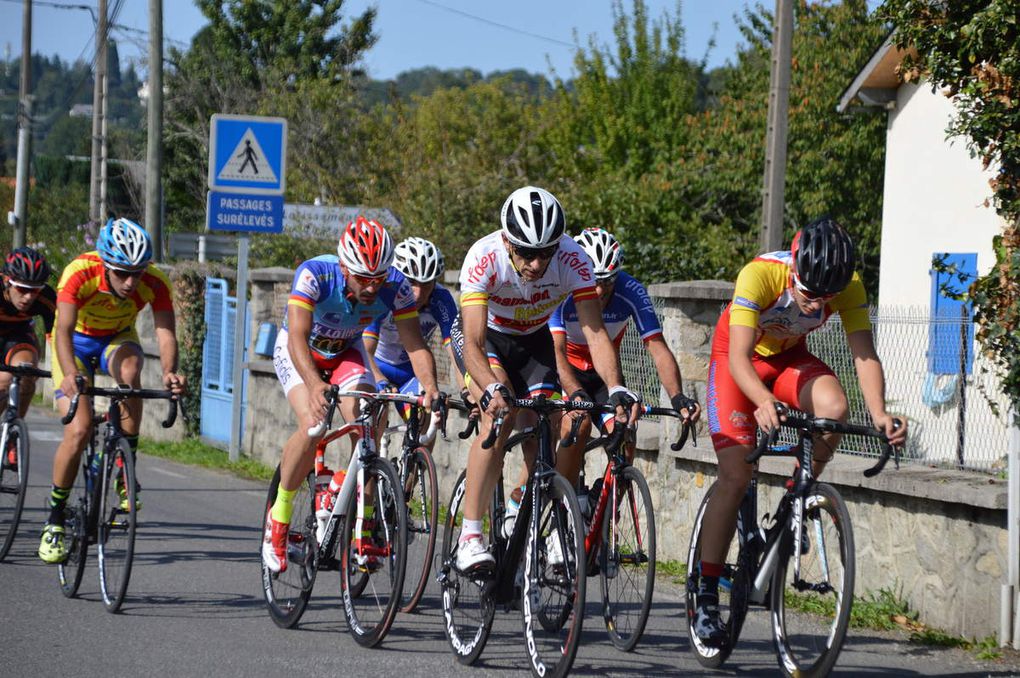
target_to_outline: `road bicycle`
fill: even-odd
[[[550,413],[600,407],[592,402],[553,400],[542,397],[510,400],[510,407],[534,410],[538,420],[533,429],[517,435],[538,437],[537,461],[530,473],[519,512],[509,536],[504,535],[505,504],[502,477],[497,484],[487,521],[495,567],[461,572],[456,566],[458,537],[463,520],[462,505],[466,487],[466,471],[459,475],[450,503],[445,526],[438,579],[441,589],[445,633],[457,661],[469,665],[479,657],[488,639],[497,604],[508,610],[519,600],[530,669],[535,676],[563,676],[568,673],[576,655],[583,624],[586,584],[583,520],[574,487],[555,470]],[[497,417],[482,447],[487,450],[493,446],[505,417]],[[511,437],[504,450],[524,439]]]
[[[137,524],[137,487],[134,455],[121,427],[122,402],[129,399],[165,399],[169,401],[168,415],[162,423],[163,428],[170,428],[176,421],[179,397],[169,390],[134,389],[124,384],[111,389],[90,386],[83,376],[76,377],[78,392],[71,400],[67,415],[60,420],[65,426],[73,420],[81,396],[110,398],[107,415],[93,414],[92,431],[81,461],[81,471],[76,485],[78,494],[76,501],[69,501],[65,510],[65,537],[68,555],[66,560],[58,565],[58,576],[62,592],[68,597],[75,597],[83,576],[89,544],[96,544],[98,553],[100,586],[104,604],[108,612],[116,613],[124,601],[131,573]],[[98,426],[105,423],[102,443],[98,443]]]
[[[611,641],[620,651],[631,651],[639,642],[648,619],[653,594],[656,564],[656,532],[653,506],[649,487],[641,471],[626,458],[624,436],[608,434],[590,440],[585,447],[585,453],[598,448],[604,448],[607,458],[604,474],[594,481],[591,488],[585,488],[583,465],[577,488],[578,495],[586,500],[581,504],[587,524],[584,540],[588,576],[600,576],[603,618]],[[693,425],[684,420],[679,429],[678,439],[669,446],[675,451],[680,450],[693,433]],[[643,415],[683,417],[671,408],[642,406]],[[581,419],[577,417],[572,424],[570,432],[560,445],[567,447],[574,443]],[[612,406],[600,405],[589,412],[612,412]],[[529,436],[525,430],[511,438],[515,444]]]
[[[368,648],[380,643],[389,630],[402,599],[407,552],[409,512],[404,497],[404,483],[390,462],[378,454],[375,435],[381,410],[391,401],[421,406],[422,397],[404,394],[338,390],[335,385],[326,395],[330,406],[322,423],[307,432],[316,437],[329,428],[340,398],[357,398],[362,402],[357,418],[325,435],[316,446],[316,467],[298,488],[287,540],[287,570],[276,574],[262,563],[263,592],[271,618],[282,628],[294,627],[304,613],[319,570],[339,570],[345,619],[355,641]],[[322,461],[327,446],[335,440],[356,435],[348,468],[334,473],[330,483],[316,486],[316,477],[327,474]],[[281,475],[278,466],[269,489],[265,512],[275,503]]]
[[[36,368],[29,363],[24,363],[18,366],[0,365],[0,371],[11,373],[12,378],[8,391],[7,407],[0,420],[0,489],[0,562],[5,558],[10,549],[18,529],[28,485],[30,440],[26,424],[19,415],[20,397],[20,381],[24,376],[50,378],[50,372]]]
[[[780,405],[781,427],[762,437],[755,451],[746,457],[747,462],[755,465],[750,484],[737,514],[737,542],[730,545],[719,584],[719,609],[727,636],[720,647],[710,647],[698,638],[693,628],[701,558],[700,537],[706,507],[716,485],[710,487],[698,511],[692,534],[687,562],[688,576],[686,591],[687,630],[693,652],[703,667],[719,668],[735,648],[750,604],[769,609],[773,639],[780,667],[785,676],[826,676],[836,663],[847,632],[853,599],[855,572],[855,551],[852,525],[845,502],[833,486],[816,481],[812,474],[813,436],[828,433],[859,435],[878,439],[883,447],[877,464],[864,471],[866,478],[879,474],[893,454],[898,469],[899,455],[880,430],[805,414],[799,417]],[[774,512],[758,520],[758,479],[757,462],[763,455],[793,457],[799,463]],[[777,443],[780,428],[797,431],[797,444]]]

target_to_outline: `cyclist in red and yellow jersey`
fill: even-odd
[[[81,254],[64,269],[57,289],[57,310],[52,371],[57,405],[62,415],[66,415],[72,397],[79,392],[74,378],[80,375],[92,378],[96,368],[112,376],[117,382],[140,389],[143,355],[135,324],[138,313],[147,305],[151,304],[165,387],[179,394],[184,392],[185,378],[176,372],[178,352],[170,282],[166,275],[152,264],[152,243],[144,229],[128,219],[110,219],[100,232],[96,251]],[[92,405],[86,400],[81,403],[75,417],[66,428],[54,461],[49,517],[44,528],[38,554],[47,563],[61,563],[67,556],[64,540],[64,508],[75,478],[81,454],[87,442],[92,426]],[[141,400],[126,400],[121,424],[132,449],[136,449],[142,413]]]
[[[822,326],[831,314],[840,313],[858,376],[861,392],[874,424],[886,434],[893,445],[902,445],[907,437],[906,425],[895,429],[892,416],[886,411],[884,372],[874,346],[865,290],[855,269],[855,249],[847,232],[831,218],[821,218],[805,226],[794,238],[791,251],[764,254],[747,264],[738,275],[734,297],[718,322],[712,344],[707,400],[709,426],[719,465],[718,482],[706,509],[701,540],[700,584],[694,628],[704,643],[717,646],[726,639],[718,611],[718,584],[727,548],[734,534],[737,511],[751,477],[752,467],[745,460],[755,443],[756,425],[768,432],[779,425],[776,402],[820,416],[845,421],[848,413],[848,400],[837,377],[827,365],[807,350],[806,335]],[[837,447],[839,436],[827,435],[816,441],[814,471],[816,478]]]

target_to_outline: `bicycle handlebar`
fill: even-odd
[[[61,424],[68,425],[75,417],[81,395],[107,397],[114,401],[119,401],[132,398],[151,399],[165,399],[169,401],[169,409],[167,417],[160,425],[164,428],[171,428],[177,419],[179,397],[170,390],[135,389],[125,385],[119,385],[114,388],[106,388],[90,386],[85,378],[79,374],[75,380],[79,392],[72,397],[67,414],[61,418]]]
[[[332,419],[341,398],[352,397],[374,402],[390,402],[406,404],[416,407],[423,407],[424,396],[391,392],[339,391],[339,386],[333,385],[326,394],[326,398],[329,405],[325,417],[317,424],[307,429],[308,436],[313,438],[321,435],[332,426]],[[441,391],[433,403],[432,414],[428,428],[424,436],[420,436],[419,444],[427,444],[433,440],[437,430],[442,430],[445,438],[446,402],[449,398]]]
[[[24,363],[15,366],[0,364],[0,372],[7,372],[19,377],[25,376],[29,376],[45,378],[49,378],[52,376],[51,372],[44,370],[38,368],[29,363]]]
[[[454,398],[448,398],[446,402],[449,407],[469,414],[467,424],[464,430],[457,434],[460,440],[464,440],[478,432],[479,424],[480,414],[471,414],[477,411],[477,405],[468,402],[462,399]]]
[[[753,452],[744,459],[748,463],[756,463],[776,441],[781,427],[812,433],[834,433],[865,436],[875,438],[881,442],[882,452],[877,463],[862,473],[869,478],[881,473],[891,456],[894,458],[895,467],[899,469],[899,449],[890,445],[884,432],[873,427],[844,423],[837,420],[808,415],[804,417],[790,415],[788,409],[779,403],[775,406],[782,419],[780,425],[762,438]],[[903,423],[898,419],[894,419],[894,424],[898,429]]]

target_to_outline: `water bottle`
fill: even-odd
[[[89,492],[91,493],[96,483],[101,482],[101,452],[97,450],[92,453],[92,454],[89,460],[88,471],[86,475],[86,485]]]

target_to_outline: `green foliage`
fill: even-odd
[[[896,28],[895,41],[900,48],[916,48],[917,56],[908,56],[901,66],[901,75],[906,82],[924,78],[934,90],[947,90],[958,112],[947,130],[947,135],[967,137],[972,153],[980,158],[985,167],[997,168],[990,201],[1006,222],[1003,233],[992,242],[997,261],[989,273],[970,286],[969,294],[974,303],[978,339],[1002,378],[1002,388],[1014,406],[1015,421],[1020,422],[1020,245],[1020,75],[1020,36],[1016,3],[1009,0],[960,0],[949,3],[931,3],[924,0],[886,0],[880,12]]]
[[[231,462],[226,451],[207,445],[195,437],[179,442],[157,442],[143,438],[139,445],[140,453],[173,460],[180,463],[209,468],[224,469],[246,478],[267,482],[272,479],[274,469],[243,455],[237,462]]]

